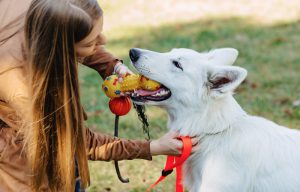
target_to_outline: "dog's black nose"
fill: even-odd
[[[136,62],[139,58],[141,53],[138,49],[134,48],[132,49],[130,49],[129,55],[132,62]]]

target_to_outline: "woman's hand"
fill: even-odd
[[[120,62],[119,62],[115,65],[114,69],[114,73],[118,74],[119,80],[119,82],[122,82],[123,78],[128,74],[134,74],[126,65]]]
[[[179,134],[175,132],[170,131],[160,138],[156,140],[150,142],[150,151],[152,156],[159,155],[170,155],[177,156],[181,155],[183,145],[181,140],[177,139],[178,136],[179,138]],[[192,153],[199,149],[199,145],[198,144],[199,138],[197,137],[192,137],[192,143],[193,147],[192,149]]]

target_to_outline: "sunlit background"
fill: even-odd
[[[168,51],[174,48],[182,47],[194,49],[198,51],[206,51],[214,48],[227,47],[233,47],[239,50],[240,55],[235,65],[248,69],[248,76],[245,82],[239,87],[235,96],[239,103],[249,114],[263,116],[280,124],[293,128],[300,128],[300,15],[300,0],[150,0],[103,0],[99,2],[104,12],[104,33],[108,40],[107,49],[120,58],[124,60],[125,64],[129,65],[128,50],[133,47],[137,47],[159,51]],[[130,178],[130,184],[123,184],[118,181],[112,162],[90,162],[90,168],[92,184],[88,191],[103,192],[144,192],[159,176],[164,165],[165,157],[154,157],[152,161],[139,160],[125,161],[120,162],[121,171],[124,176]],[[113,134],[114,117],[108,109],[108,100],[101,90],[102,79],[96,72],[85,67],[80,67],[82,99],[89,116],[88,124],[91,129],[107,133]],[[120,137],[142,140],[145,136],[134,110],[129,115],[121,118],[120,129]],[[147,107],[147,113],[150,123],[150,132],[153,139],[157,138],[167,131],[166,126],[167,116],[165,112],[155,107]],[[152,191],[174,192],[174,174]]]

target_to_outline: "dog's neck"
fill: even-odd
[[[180,134],[185,135],[197,135],[201,136],[210,135],[214,135],[225,131],[230,128],[232,124],[247,114],[244,111],[231,95],[229,95],[225,98],[218,100],[210,100],[206,107],[200,109],[195,107],[189,107],[179,106],[167,108],[169,119],[168,126],[171,130],[180,132]]]

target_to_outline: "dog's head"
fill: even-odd
[[[147,104],[163,106],[171,106],[174,104],[182,104],[186,107],[201,107],[201,103],[202,103],[210,99],[219,99],[229,94],[245,79],[247,72],[245,69],[239,67],[231,66],[235,61],[238,55],[238,51],[232,48],[223,48],[201,53],[188,49],[174,49],[166,53],[161,53],[135,48],[130,50],[130,57],[133,64],[137,71],[143,75],[162,84],[163,86],[157,94],[142,96],[136,95],[131,97],[137,104]]]

